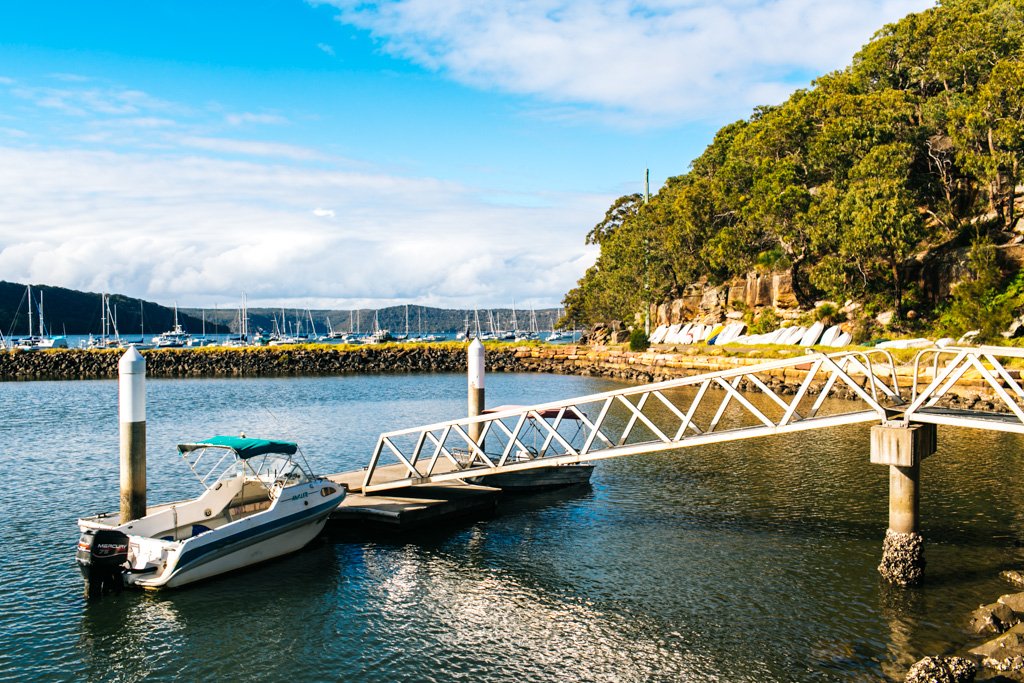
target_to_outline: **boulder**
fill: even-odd
[[[980,606],[971,614],[970,625],[972,631],[981,634],[999,634],[1018,624],[1020,620],[1011,607],[1000,602]]]
[[[1012,584],[1018,587],[1024,588],[1024,572],[1017,570],[1007,570],[1000,573],[1000,577]]]
[[[704,293],[701,299],[700,308],[705,311],[714,311],[721,307],[720,298],[722,291],[718,288],[709,288]]]
[[[977,672],[977,665],[969,659],[961,657],[949,656],[940,656],[938,657],[925,657],[914,664],[908,672],[905,679],[905,683],[969,683],[974,680]]]
[[[1016,615],[1024,615],[1024,592],[1007,594],[998,597],[998,602],[1010,608]]]
[[[1018,624],[1000,636],[970,650],[970,654],[976,655],[982,659],[982,666],[1004,672],[1017,672],[1024,671],[1024,624]]]
[[[702,296],[698,294],[688,296],[684,296],[680,301],[680,317],[674,322],[685,322],[697,317],[701,309]]]
[[[748,308],[768,306],[772,305],[772,277],[759,273],[751,273],[747,275],[746,292],[746,303]]]
[[[682,322],[685,315],[687,315],[685,307],[685,299],[676,299],[671,302],[668,317],[668,324],[676,324]]]
[[[878,314],[875,319],[878,324],[884,327],[890,325],[895,315],[895,311],[890,310]]]

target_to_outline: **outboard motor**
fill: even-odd
[[[76,560],[85,581],[85,598],[99,598],[110,592],[120,593],[124,585],[124,575],[128,558],[129,540],[127,535],[114,529],[87,529],[81,535],[77,545]]]

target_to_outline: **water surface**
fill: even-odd
[[[910,592],[886,589],[875,572],[886,524],[887,471],[868,462],[868,426],[859,426],[600,462],[590,487],[503,501],[496,517],[398,539],[322,539],[297,555],[177,591],[124,594],[87,606],[73,559],[78,515],[116,509],[118,496],[116,383],[111,381],[0,383],[0,446],[11,484],[0,500],[0,527],[6,552],[0,553],[0,680],[164,680],[555,681],[899,681],[911,663],[925,654],[952,652],[974,642],[965,629],[968,611],[1010,589],[997,578],[999,570],[1024,564],[1020,531],[1024,508],[1017,486],[1024,464],[1019,437],[940,427],[939,452],[922,465],[922,524],[928,562],[926,585]],[[148,418],[150,502],[192,497],[198,486],[174,451],[174,444],[222,433],[295,439],[313,466],[323,473],[363,467],[380,431],[458,417],[466,408],[464,375],[389,375],[323,378],[150,380]],[[490,374],[488,404],[553,400],[622,386],[607,380],[564,376]]]

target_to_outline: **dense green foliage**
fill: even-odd
[[[565,299],[568,315],[578,320],[632,319],[645,303],[679,296],[684,285],[706,275],[714,284],[756,269],[791,269],[795,296],[806,306],[817,298],[860,299],[874,307],[895,309],[898,318],[909,305],[920,306],[906,260],[920,249],[941,244],[981,240],[1015,225],[1014,204],[1024,150],[1024,0],[943,0],[938,6],[882,28],[846,69],[820,77],[809,90],[798,90],[783,105],[758,108],[749,119],[724,126],[686,174],[671,178],[647,205],[638,194],[619,198],[586,240],[601,247],[600,257]]]
[[[643,329],[637,328],[631,331],[629,339],[629,350],[638,352],[647,350],[650,345],[648,336]]]

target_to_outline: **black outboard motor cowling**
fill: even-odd
[[[87,529],[80,535],[76,555],[77,563],[85,581],[85,598],[98,598],[109,592],[120,593],[124,583],[123,577],[128,559],[129,541],[128,536],[121,532],[113,529]]]

